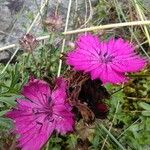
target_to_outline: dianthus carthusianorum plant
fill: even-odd
[[[31,75],[27,83],[23,85],[20,98],[16,99],[17,105],[5,114],[7,117],[12,119],[14,126],[12,133],[17,135],[18,147],[24,150],[40,150],[46,143],[53,134],[59,134],[63,135],[75,132],[78,123],[82,120],[85,124],[91,124],[95,122],[99,119],[106,119],[109,112],[108,106],[104,100],[110,98],[111,95],[104,86],[109,84],[114,85],[118,85],[122,83],[127,84],[130,80],[128,73],[138,72],[146,66],[147,60],[135,52],[135,46],[131,43],[121,38],[112,38],[106,41],[100,40],[98,36],[88,33],[79,35],[75,43],[74,49],[69,51],[63,55],[62,61],[68,66],[61,77],[53,77],[48,80]],[[35,40],[22,41],[23,46],[30,52],[36,45]],[[33,47],[28,47],[27,43],[32,46]],[[26,35],[32,39],[32,36]],[[41,67],[37,66],[37,70]]]

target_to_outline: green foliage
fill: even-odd
[[[145,110],[142,111],[142,115],[145,116],[150,116],[150,104],[148,104],[144,102],[140,102],[139,105],[139,106]]]
[[[76,147],[78,136],[77,136],[74,134],[68,134],[67,136],[63,136],[63,137],[59,135],[55,134],[57,135],[54,135],[50,138],[48,143],[46,147],[47,147],[48,150],[62,150],[62,148],[69,150],[75,149]]]
[[[17,57],[16,63],[14,64],[10,64],[5,71],[0,77],[0,129],[1,131],[5,130],[9,130],[12,126],[12,123],[10,119],[7,119],[4,115],[11,109],[9,108],[15,107],[16,103],[16,99],[21,97],[20,92],[22,88],[22,87],[28,80],[31,75],[41,78],[44,76],[52,76],[56,75],[58,62],[58,56],[59,52],[55,47],[50,44],[46,44],[48,45],[41,46],[33,53],[34,57],[29,53],[24,53]],[[5,66],[1,63],[0,67],[1,71],[4,67]]]
[[[135,96],[143,97],[148,97],[143,99],[147,101],[149,99],[147,93],[149,93],[149,82],[145,82],[144,80],[138,80],[139,82],[135,81],[137,85],[133,85],[135,86],[137,90],[135,90],[129,91],[130,87],[133,89],[132,83],[131,85],[124,88],[125,89],[121,91],[122,87],[116,87],[109,85],[105,86],[111,94],[112,92],[111,99],[108,103],[110,107],[109,117],[110,123],[112,119],[113,121],[113,125],[110,133],[114,135],[118,141],[120,143],[127,149],[135,149],[140,150],[149,148],[150,138],[150,133],[149,135],[150,129],[150,117],[149,119],[150,113],[150,104],[144,102],[133,101],[134,105],[134,109],[133,112],[138,112],[136,113],[132,113],[132,109],[131,111],[130,108],[124,107],[127,102],[128,95],[129,93],[131,97],[131,91],[133,97],[135,94],[139,94]],[[107,142],[106,147],[111,143],[108,138]],[[145,92],[143,94],[142,90],[143,91]],[[131,100],[130,103],[132,102]],[[139,100],[140,101],[140,97]]]
[[[150,139],[150,133],[149,135],[150,129],[150,119],[149,117],[145,117],[141,116],[138,122],[130,126],[127,131],[124,135],[124,137],[122,137],[122,138],[124,142],[125,140],[128,145],[129,146],[133,149],[141,150],[143,149],[147,149],[149,147]]]

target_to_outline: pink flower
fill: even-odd
[[[108,83],[115,83],[115,84],[128,81],[127,80],[127,76],[126,78],[125,73],[130,72],[136,72],[142,69],[146,64],[146,60],[142,58],[134,52],[134,46],[128,42],[123,40],[122,38],[117,39],[111,39],[107,42],[101,41],[103,42],[100,42],[97,36],[94,36],[90,34],[86,34],[88,35],[81,35],[78,39],[76,43],[76,47],[74,51],[69,52],[67,55],[67,64],[73,66],[75,70],[82,71],[90,73],[92,80],[96,79],[100,79],[103,83],[103,84]]]
[[[56,85],[54,89],[51,91],[48,84],[44,81],[35,79],[33,79],[26,85],[23,88],[22,94],[23,94],[25,98],[19,99],[17,99],[17,104],[16,108],[9,112],[8,112],[7,116],[12,119],[14,120],[15,128],[14,132],[18,134],[19,136],[18,140],[19,142],[19,146],[24,150],[29,150],[31,149],[36,150],[40,150],[41,148],[46,142],[53,132],[55,130],[59,133],[64,134],[68,132],[73,130],[74,121],[73,119],[73,115],[71,112],[71,106],[65,101],[67,97],[66,92],[67,85],[63,78],[58,78],[56,81]]]

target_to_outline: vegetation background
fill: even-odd
[[[40,78],[47,76],[51,77],[63,74],[66,67],[59,58],[61,53],[71,49],[70,46],[78,34],[72,34],[64,36],[61,32],[72,30],[108,24],[116,23],[129,22],[127,27],[116,28],[112,27],[105,30],[92,30],[93,33],[98,35],[102,39],[107,39],[111,37],[121,37],[134,43],[136,47],[136,51],[140,54],[150,59],[150,34],[149,25],[144,25],[130,26],[130,21],[142,21],[150,19],[150,4],[149,0],[81,0],[56,0],[52,1],[48,0],[31,0],[30,2],[26,0],[19,1],[15,0],[0,0],[0,69],[0,150],[16,150],[16,139],[10,131],[13,125],[11,120],[5,117],[5,113],[15,106],[15,99],[19,96],[22,86],[27,82],[30,75],[33,74]],[[83,126],[82,120],[79,121],[76,127],[76,132],[70,134],[65,136],[55,135],[51,137],[45,149],[54,150],[59,150],[63,149],[70,150],[139,150],[150,150],[150,67],[148,64],[145,69],[138,73],[128,75],[131,79],[129,83],[116,86],[112,85],[106,85],[106,89],[111,93],[111,98],[106,101],[109,106],[109,112],[107,119],[97,120],[91,125]],[[39,44],[32,53],[27,52],[22,49],[18,43],[19,39],[26,33],[31,33],[39,39]],[[46,18],[52,19],[60,25],[57,29],[56,24],[52,27],[52,21]],[[54,16],[58,16],[58,18],[54,18]],[[50,25],[46,21],[50,21]]]

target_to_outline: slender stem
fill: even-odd
[[[17,44],[10,44],[12,45],[5,46],[0,48],[0,51],[3,51],[7,49],[13,48],[17,46]]]
[[[111,24],[98,26],[87,28],[76,30],[71,31],[63,32],[64,35],[71,34],[72,34],[88,31],[99,30],[113,28],[123,27],[127,26],[131,26],[138,25],[136,26],[143,25],[149,25],[150,23],[150,21],[132,21],[134,22],[129,22],[121,23]],[[12,48],[18,46],[17,44],[10,44],[12,45],[5,46],[0,48],[0,52],[1,51]],[[47,39],[51,36],[48,35],[43,36],[39,37],[36,39],[40,41],[46,39]],[[140,44],[138,44],[137,46],[138,48]],[[144,41],[147,42],[149,41]]]
[[[10,63],[13,59],[17,53],[19,49],[19,47],[18,47],[13,54],[9,60],[6,65],[1,72],[0,75],[2,75],[5,71]]]
[[[126,97],[129,99],[135,101],[143,101],[150,102],[150,98],[142,98],[138,97],[140,98],[136,97]]]
[[[72,0],[69,0],[68,8],[66,20],[64,32],[66,32],[68,27],[69,19],[71,7]],[[62,64],[62,60],[60,58],[59,64],[57,76],[58,78],[60,76]],[[61,53],[65,52],[64,51],[66,39],[64,37],[61,50]]]

